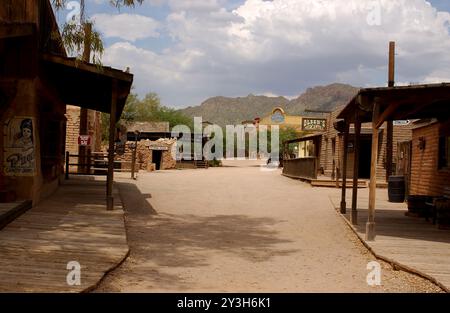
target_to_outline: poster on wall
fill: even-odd
[[[34,127],[35,127],[34,119],[31,117],[15,117],[6,121],[4,125],[4,174],[7,176],[34,176],[36,171],[35,148],[35,136],[34,138],[35,131]]]

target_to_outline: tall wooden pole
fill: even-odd
[[[84,36],[83,59],[82,57],[83,62],[89,63],[91,54],[91,45],[92,23],[84,23]],[[88,135],[88,112],[89,110],[85,108],[80,108],[80,124],[79,135]],[[91,161],[87,159],[87,146],[79,145],[79,163],[85,164],[78,168],[83,173],[87,173],[87,168],[86,164]]]
[[[358,111],[355,111],[355,121],[354,125],[355,130],[354,143],[354,154],[353,175],[353,179],[352,202],[352,209],[350,219],[352,225],[357,225],[357,214],[358,216],[357,205],[358,184],[359,176],[359,158],[360,140],[361,124]]]
[[[387,121],[387,133],[386,156],[386,182],[392,174],[393,152],[393,121]],[[389,42],[389,63],[388,86],[390,87],[394,87],[395,81],[395,42]]]
[[[373,107],[372,130],[372,137],[371,160],[370,182],[369,197],[368,216],[368,220],[366,224],[366,240],[371,241],[375,240],[375,213],[376,193],[377,171],[378,149],[378,141],[379,136],[378,132],[378,128],[376,127],[379,115],[379,103],[375,100]]]
[[[345,122],[345,126],[343,142],[344,145],[343,150],[343,159],[342,180],[342,187],[341,196],[340,213],[345,215],[346,211],[346,193],[347,171],[348,150],[349,132],[349,124],[346,120]]]
[[[114,206],[114,202],[112,190],[113,190],[114,168],[114,160],[116,121],[117,109],[118,85],[117,80],[113,79],[112,84],[112,91],[110,119],[109,132],[109,138],[108,161],[107,186],[107,210],[113,210]]]

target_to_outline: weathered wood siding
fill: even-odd
[[[411,183],[411,195],[421,195],[438,196],[443,194],[443,188],[450,185],[450,170],[438,170],[439,144],[439,130],[441,125],[438,122],[433,124],[424,126],[413,130],[412,147]],[[425,140],[425,147],[422,151],[419,147],[419,140],[422,136]]]
[[[322,167],[325,175],[331,177],[333,172],[333,159],[336,166],[342,169],[343,155],[343,136],[335,129],[333,125],[337,117],[344,107],[344,106],[338,108],[330,114],[327,120],[327,129],[322,137],[322,141],[320,157],[320,163],[319,168]],[[387,140],[386,123],[380,127],[380,133],[377,166],[377,180],[385,180],[386,176],[386,148]],[[393,147],[393,162],[396,163],[397,147],[397,142],[408,141],[412,139],[412,124],[404,126],[394,126]],[[347,173],[348,178],[353,178],[353,168],[354,152],[349,152],[348,156]],[[361,134],[367,134],[371,132],[371,123],[363,123]],[[333,139],[336,140],[336,149],[335,154],[333,157],[332,148],[332,143]],[[349,138],[351,144],[354,140],[354,135],[351,134]]]

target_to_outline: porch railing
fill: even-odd
[[[69,175],[107,175],[108,169],[108,154],[101,152],[90,152],[88,149],[86,156],[82,156],[75,154],[71,154],[68,152],[66,152],[65,159],[65,179],[69,179]],[[114,160],[114,172],[132,172],[132,161],[124,161]],[[129,166],[123,167],[122,164],[129,164]],[[77,167],[74,172],[73,167]],[[70,161],[75,159],[76,157],[76,161]]]

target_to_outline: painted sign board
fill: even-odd
[[[396,126],[405,126],[410,124],[412,122],[409,120],[397,120],[393,122],[393,125]]]
[[[308,118],[303,118],[302,121],[302,130],[307,131],[324,131],[326,128],[326,119]]]
[[[3,166],[5,176],[32,176],[36,175],[35,143],[35,123],[33,117],[18,116],[8,120],[4,124],[4,162]]]
[[[278,110],[274,112],[271,117],[272,122],[281,124],[285,122],[285,117],[283,113],[280,111]]]
[[[88,135],[79,135],[78,140],[78,144],[82,146],[89,146],[91,143],[91,137]]]

